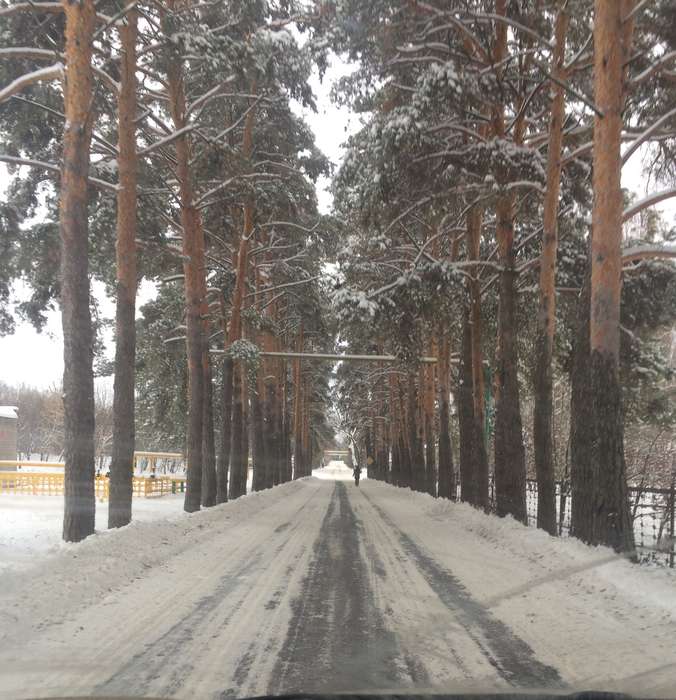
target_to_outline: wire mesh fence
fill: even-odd
[[[628,492],[633,523],[637,555],[642,563],[651,563],[674,568],[676,555],[676,541],[674,529],[675,509],[675,486],[672,482],[671,488],[656,488],[641,486],[629,486]],[[560,536],[570,536],[571,516],[571,496],[569,483],[558,481],[556,485],[557,520]],[[526,498],[529,525],[536,526],[537,516],[537,481],[527,480]]]

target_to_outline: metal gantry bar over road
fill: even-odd
[[[380,362],[396,362],[399,358],[393,355],[369,355],[316,353],[294,352],[261,351],[260,355],[264,357],[275,357],[291,359],[323,360],[338,361]],[[419,362],[426,364],[433,364],[439,360],[435,357],[423,356],[418,358]],[[224,354],[226,350],[215,348],[210,350],[214,354]]]

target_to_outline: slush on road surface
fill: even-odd
[[[333,464],[315,475],[194,514],[131,525],[36,558],[35,566],[4,570],[0,576],[0,698],[87,694],[191,698],[226,698],[290,692],[432,689],[446,691],[521,688],[591,688],[670,693],[676,681],[676,580],[672,572],[633,566],[608,550],[550,538],[545,533],[456,504],[366,479],[356,488],[346,467]]]

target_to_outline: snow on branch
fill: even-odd
[[[544,188],[537,182],[526,180],[521,180],[519,181],[514,181],[507,184],[504,189],[510,191],[514,189],[521,188],[534,189],[544,195]]]
[[[95,40],[110,27],[117,23],[122,19],[130,12],[135,9],[138,3],[138,0],[132,0],[132,2],[125,4],[121,10],[111,17],[107,18],[103,25],[94,33],[93,39]]]
[[[638,246],[626,249],[622,251],[622,264],[624,265],[629,263],[647,259],[657,259],[676,258],[676,246],[649,246]]]
[[[0,7],[0,17],[8,17],[23,12],[33,12],[37,14],[60,14],[64,9],[62,2],[32,2],[18,2],[5,7]],[[96,13],[97,21],[108,22],[110,18],[100,13]]]
[[[0,49],[0,57],[25,59],[46,60],[52,61],[56,57],[65,60],[63,55],[54,51],[32,47],[6,47]],[[120,89],[119,83],[112,78],[109,74],[96,66],[92,66],[93,73],[114,92],[118,93]]]
[[[630,84],[632,87],[641,83],[647,80],[656,72],[662,69],[664,65],[676,60],[676,49],[663,55],[659,60],[652,64],[645,70],[641,73],[633,78]]]
[[[428,36],[433,33],[437,33],[445,31],[449,29],[458,29],[471,43],[474,50],[481,60],[489,63],[489,57],[480,40],[462,21],[452,16],[448,16],[444,19],[449,23],[435,26],[426,31],[424,36]],[[428,9],[440,14],[440,11],[428,5]]]
[[[0,57],[17,58],[30,58],[40,60],[52,60],[56,57],[59,57],[58,52],[50,50],[31,47],[5,47],[0,49]]]
[[[42,13],[57,14],[63,12],[64,6],[59,2],[19,2],[8,6],[0,8],[0,17],[10,16],[24,11],[28,11]]]
[[[22,166],[36,167],[50,172],[61,173],[61,168],[57,165],[36,160],[22,158],[0,154],[0,161],[14,164]],[[89,176],[87,182],[102,189],[117,192],[119,187],[115,184]]]
[[[547,78],[567,92],[575,97],[591,109],[598,117],[603,118],[604,116],[595,103],[582,92],[573,87],[569,82],[555,75],[543,64],[539,61],[535,60],[532,62],[545,74]]]
[[[262,294],[267,293],[281,289],[304,284],[310,283],[315,281],[321,279],[322,275],[319,275],[309,278],[286,283],[279,284],[271,287],[263,288],[255,292],[250,293],[245,296],[245,298],[251,297],[257,294]]]
[[[186,114],[189,115],[214,97],[218,96],[222,88],[237,78],[233,75],[227,78],[213,88],[196,99],[187,107]]]
[[[260,224],[259,225],[260,228],[283,227],[290,227],[298,229],[307,233],[314,233],[317,229],[319,225],[319,221],[314,227],[310,228],[305,227],[295,222],[289,221],[284,221],[280,220],[278,221],[271,221]],[[292,246],[284,246],[287,247],[294,247]],[[271,250],[274,248],[268,248]]]
[[[20,91],[25,87],[40,82],[64,78],[64,66],[60,61],[50,66],[30,72],[19,77],[3,89],[0,90],[0,103],[8,99]]]
[[[672,188],[649,195],[643,199],[633,204],[623,211],[622,216],[622,222],[624,223],[645,209],[669,198],[676,197],[676,188]]]
[[[622,157],[622,165],[624,165],[637,149],[655,133],[663,124],[676,115],[676,108],[675,108],[665,114],[642,132],[630,145]]]
[[[553,47],[553,42],[539,34],[525,25],[509,17],[503,15],[492,13],[471,13],[470,16],[479,19],[488,19],[508,25],[515,29],[532,37],[541,44],[550,49]]]
[[[191,132],[196,127],[193,125],[188,125],[170,134],[166,137],[157,141],[142,149],[138,153],[139,156],[144,156],[160,148],[167,146],[177,139]]]

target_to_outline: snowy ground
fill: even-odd
[[[36,496],[17,494],[0,494],[0,575],[4,569],[29,566],[38,557],[44,554],[57,551],[65,546],[61,540],[63,515],[63,496]],[[142,522],[181,514],[184,500],[183,494],[165,496],[161,498],[135,498],[133,504],[133,518]],[[107,529],[108,507],[107,502],[97,502],[96,517],[96,528],[100,531]]]
[[[306,478],[202,512],[154,522],[141,522],[47,554],[32,568],[0,573],[0,697],[94,694],[166,697],[239,697],[274,692],[431,688],[447,691],[515,686],[619,689],[673,697],[676,680],[676,576],[671,571],[635,567],[604,549],[594,549],[454,504],[369,480],[357,488],[346,479]]]

